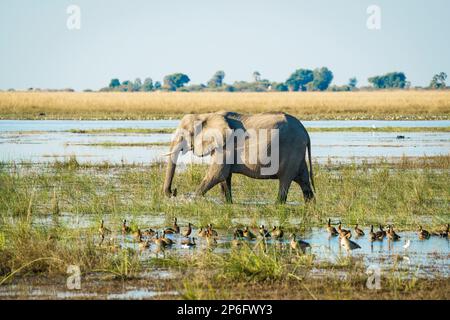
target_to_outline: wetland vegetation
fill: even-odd
[[[176,198],[166,199],[161,190],[164,168],[163,163],[145,164],[79,163],[76,158],[44,164],[20,163],[2,163],[0,167],[0,294],[5,297],[31,296],[28,291],[32,285],[43,290],[41,297],[54,296],[56,291],[64,296],[67,265],[78,265],[82,270],[84,299],[93,294],[105,297],[112,292],[123,292],[123,284],[138,290],[152,290],[151,298],[169,297],[194,299],[215,298],[377,298],[448,298],[449,278],[438,266],[427,278],[404,268],[401,252],[392,252],[382,258],[388,271],[382,275],[382,289],[374,291],[366,288],[368,266],[363,255],[338,254],[330,261],[321,258],[313,242],[311,252],[301,256],[286,249],[286,243],[267,245],[260,240],[230,249],[230,236],[235,228],[247,225],[256,233],[260,224],[282,226],[286,234],[294,232],[304,238],[313,230],[320,232],[318,238],[326,238],[325,224],[329,217],[351,227],[357,223],[366,230],[372,224],[394,224],[398,233],[416,231],[420,225],[433,231],[449,221],[450,180],[449,176],[450,156],[404,158],[399,161],[381,160],[375,162],[314,164],[317,198],[316,204],[304,204],[298,186],[293,186],[286,205],[274,205],[276,181],[256,181],[239,175],[233,176],[234,205],[225,204],[217,187],[205,198],[194,198],[190,195],[203,176],[203,165],[190,164],[180,169],[175,181],[179,194]],[[171,224],[175,216],[183,228],[192,221],[195,235],[199,227],[212,223],[219,234],[217,247],[210,247],[200,238],[196,249],[168,249],[156,254],[154,247],[141,251],[131,236],[120,240],[121,220],[126,218],[132,230],[149,227],[159,230]],[[101,218],[116,236],[100,245],[98,229]],[[449,252],[443,241],[433,254],[448,268]]]

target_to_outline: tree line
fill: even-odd
[[[210,80],[203,84],[189,84],[190,80],[189,76],[183,73],[175,73],[164,76],[162,83],[159,81],[154,81],[149,77],[142,81],[139,77],[134,81],[126,80],[121,82],[118,78],[112,79],[107,87],[100,89],[100,91],[110,91],[131,92],[144,91],[142,92],[159,91],[182,91],[186,92],[205,91],[246,92],[289,91],[353,91],[363,89],[406,89],[411,87],[411,83],[407,79],[405,73],[401,72],[392,72],[368,78],[369,87],[357,88],[358,80],[354,77],[350,78],[347,84],[339,86],[335,85],[331,85],[333,78],[333,72],[326,67],[321,67],[313,70],[301,68],[296,70],[283,82],[275,82],[262,78],[260,72],[256,71],[252,74],[253,81],[249,82],[245,81],[237,81],[232,84],[228,84],[224,82],[225,76],[225,72],[221,70],[214,73]],[[441,73],[434,75],[428,88],[435,89],[441,89],[446,88],[446,80],[447,76],[443,71]]]

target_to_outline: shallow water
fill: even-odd
[[[170,134],[81,134],[65,132],[72,129],[148,128],[175,128],[179,120],[119,121],[84,121],[52,120],[0,120],[0,161],[13,161],[50,162],[56,159],[63,160],[74,154],[79,162],[146,163],[166,160],[162,155],[168,151],[168,146],[118,146],[108,147],[95,145],[101,143],[116,143],[114,144],[168,142],[172,139]],[[450,133],[441,132],[311,132],[313,159],[319,162],[325,162],[329,159],[337,161],[362,160],[379,157],[428,156],[448,154],[450,149]],[[403,127],[450,126],[450,121],[304,121],[306,127],[349,127],[354,126],[377,127],[390,126]],[[190,152],[180,158],[180,162],[188,163],[193,162],[207,162],[208,158],[195,158]],[[36,135],[25,131],[40,131]],[[406,139],[397,139],[397,135],[403,135]]]
[[[419,240],[416,231],[409,231],[397,232],[402,238],[398,241],[392,242],[387,240],[371,242],[368,238],[369,227],[360,226],[367,235],[359,238],[354,236],[350,239],[360,245],[361,249],[355,250],[351,253],[352,257],[362,259],[366,266],[377,266],[385,270],[390,268],[395,264],[417,276],[426,277],[435,276],[450,277],[450,239],[434,236],[427,240]],[[315,257],[315,261],[335,263],[348,254],[340,247],[338,237],[329,237],[325,229],[313,227],[302,233],[297,233],[299,238],[311,244],[311,252]],[[55,221],[50,217],[35,217],[33,223],[48,226],[56,223],[71,228],[88,228],[97,226],[99,218],[91,215],[77,216],[70,214],[64,214]],[[191,236],[196,238],[197,245],[193,247],[188,247],[181,245],[181,235],[166,235],[176,242],[173,246],[165,250],[164,254],[191,255],[198,254],[209,248],[205,240],[197,236],[198,228],[193,228]],[[139,226],[143,230],[149,227],[155,230],[162,230],[165,225],[166,217],[164,213],[153,213],[123,217]],[[124,236],[120,233],[120,223],[113,228],[114,223],[105,219],[105,226],[113,231],[112,238],[114,243],[124,248],[139,250],[138,245],[132,235]],[[218,230],[219,235],[214,252],[221,254],[230,252],[231,231]],[[284,241],[268,240],[266,245],[288,251],[289,240],[286,233]],[[155,251],[156,247],[152,245],[141,253],[142,262],[154,256],[160,257],[163,253]],[[246,217],[237,217],[232,222],[237,226],[247,225],[251,223]],[[292,226],[301,226],[301,221],[296,218],[291,218],[287,223]],[[261,240],[247,242],[251,246],[261,245]],[[278,222],[261,220],[257,224],[273,224]],[[185,227],[186,221],[178,221],[183,231]],[[409,247],[404,249],[407,240],[411,241]],[[252,232],[257,235],[259,230],[253,228]],[[99,242],[99,238],[95,237],[94,241]],[[349,226],[343,226],[348,229],[353,229]],[[197,221],[189,221],[195,225]]]

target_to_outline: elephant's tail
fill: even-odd
[[[311,142],[308,136],[308,140],[307,147],[308,151],[309,167],[309,173],[311,182],[313,189],[314,193],[315,192],[315,188],[313,176],[313,168],[312,164],[311,149]]]

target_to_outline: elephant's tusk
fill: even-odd
[[[169,156],[177,152],[177,150],[163,154],[161,155],[164,156]]]

